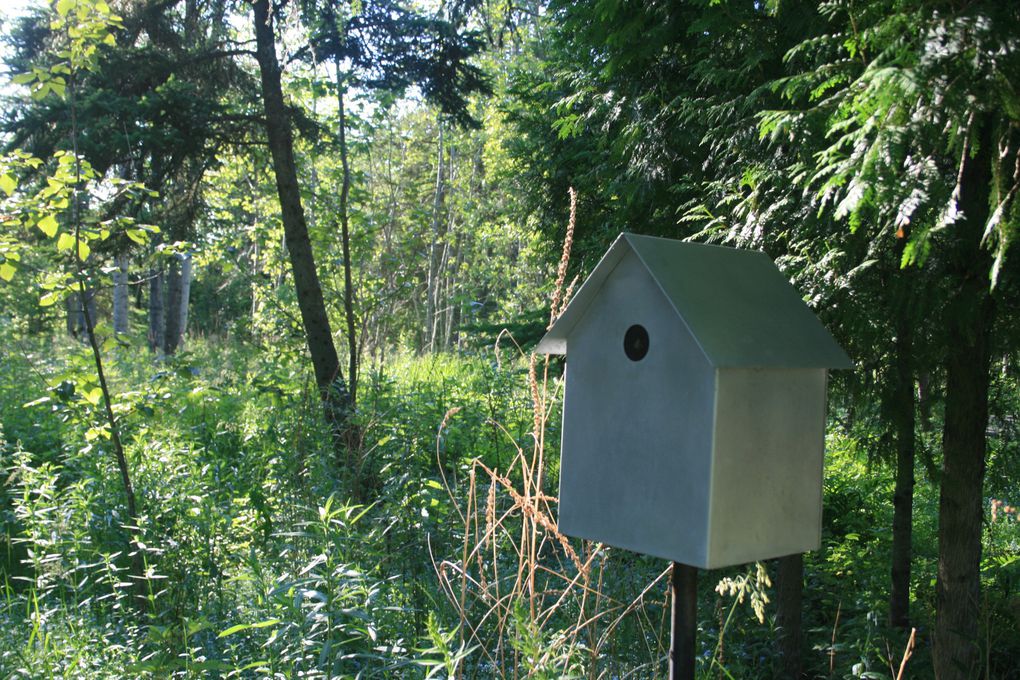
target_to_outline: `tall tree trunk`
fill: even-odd
[[[163,347],[165,355],[173,355],[181,345],[186,331],[192,273],[192,260],[190,254],[178,254],[172,258],[167,274],[167,291]]]
[[[257,46],[256,55],[260,72],[267,138],[271,153],[287,248],[306,337],[317,384],[328,421],[336,434],[342,434],[346,427],[351,404],[337,355],[318,277],[300,196],[289,116],[285,106],[281,85],[281,73],[275,50],[275,38],[268,0],[254,0],[254,27]]]
[[[896,434],[896,474],[895,479],[889,616],[891,625],[903,628],[909,627],[911,566],[912,556],[912,515],[913,507],[915,448],[915,405],[912,320],[903,312],[897,315],[897,324],[895,344],[895,384],[891,412]]]
[[[346,121],[344,95],[345,83],[342,74],[339,56],[335,63],[336,71],[338,111],[338,128],[342,169],[342,184],[340,196],[340,218],[344,281],[344,306],[349,356],[348,376],[351,408],[356,408],[359,370],[359,353],[356,328],[356,318],[354,310],[354,290],[352,278],[352,267],[350,245],[348,207],[351,178],[346,132]]]
[[[799,553],[779,558],[776,562],[777,566],[776,586],[777,590],[777,623],[779,630],[779,644],[782,657],[782,677],[786,680],[800,680],[803,674],[802,647],[803,643],[802,622],[803,576],[803,555]]]
[[[461,235],[456,233],[453,250],[453,265],[448,269],[449,273],[447,277],[446,290],[447,312],[445,316],[445,322],[443,336],[443,346],[448,348],[453,346],[453,338],[454,330],[459,321],[460,304],[457,300],[458,275],[462,262],[463,250],[461,246]],[[453,225],[449,231],[453,231]]]
[[[980,245],[989,210],[993,143],[988,125],[979,120],[976,124],[978,144],[972,157],[965,151],[960,180],[960,206],[964,215],[948,232],[947,256],[952,296],[947,307],[946,397],[943,436],[943,464],[939,511],[939,554],[936,592],[935,671],[937,680],[970,680],[978,676],[980,665],[979,631],[982,498],[985,463],[990,361],[990,337],[996,309],[989,288],[990,254]]]
[[[129,329],[129,300],[128,277],[128,265],[129,259],[126,254],[118,254],[115,259],[116,267],[113,274],[113,325],[115,333],[126,334]]]
[[[150,350],[154,352],[161,351],[165,325],[165,314],[162,265],[158,265],[150,270],[148,318],[149,322],[148,339]]]
[[[164,334],[162,342],[163,346],[163,351],[166,356],[171,356],[176,352],[181,334],[180,323],[181,289],[181,270],[179,258],[176,254],[170,260],[166,275],[166,304]]]
[[[179,323],[180,335],[179,344],[183,344],[184,338],[187,331],[187,327],[189,315],[190,297],[190,290],[193,277],[193,261],[191,253],[186,253],[181,256],[181,282],[180,305],[178,312],[180,320]]]
[[[445,192],[443,177],[444,138],[441,118],[438,122],[438,143],[436,179],[430,239],[426,292],[424,349],[429,352],[434,351],[436,320],[436,294],[439,284],[439,247],[441,215]]]

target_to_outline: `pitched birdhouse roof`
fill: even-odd
[[[566,354],[570,335],[619,263],[627,254],[633,252],[695,340],[709,363],[716,368],[852,368],[850,360],[768,256],[762,252],[623,233],[619,236],[536,348],[539,353]]]

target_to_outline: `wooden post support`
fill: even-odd
[[[671,639],[669,661],[669,680],[694,680],[695,672],[697,617],[697,568],[679,563],[673,561],[671,573],[672,612],[671,621]]]

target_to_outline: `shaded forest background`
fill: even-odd
[[[59,0],[4,19],[0,178],[0,574],[0,673],[5,677],[664,678],[669,641],[668,576],[662,561],[562,536],[555,530],[562,364],[529,352],[619,231],[765,250],[853,357],[856,368],[831,377],[822,550],[758,565],[709,572],[701,578],[698,671],[703,678],[1020,678],[1020,486],[1016,237],[1020,180],[1020,5],[993,1],[907,0],[599,2],[223,0]]]

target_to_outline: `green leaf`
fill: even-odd
[[[16,180],[8,174],[0,175],[0,187],[8,196],[12,195],[17,185]]]
[[[39,306],[44,307],[52,306],[58,301],[59,297],[59,293],[55,292],[48,292],[40,297]]]
[[[55,8],[58,15],[62,17],[66,17],[70,11],[74,8],[75,3],[74,0],[58,0]]]
[[[55,236],[59,225],[53,215],[46,215],[35,224],[41,231],[49,237]]]
[[[78,244],[78,255],[81,260],[87,260],[91,252],[91,248],[88,246],[87,242],[83,239],[79,239]]]
[[[101,437],[108,439],[110,438],[110,432],[104,427],[94,427],[88,429],[85,433],[86,442],[92,442]]]
[[[14,267],[10,263],[6,262],[0,265],[0,279],[7,281],[11,281],[16,271]]]
[[[61,233],[57,242],[57,248],[59,252],[70,251],[74,246],[74,242],[75,240],[73,236],[67,233]]]
[[[12,82],[23,85],[35,81],[37,77],[35,73],[31,72],[27,72],[16,75],[12,78]]]
[[[148,233],[142,229],[128,229],[124,231],[131,240],[140,245],[146,245],[148,242]]]
[[[230,627],[219,633],[218,638],[226,637],[247,629],[254,629],[267,627],[275,625],[279,623],[280,619],[271,619],[251,624],[238,624]]]

